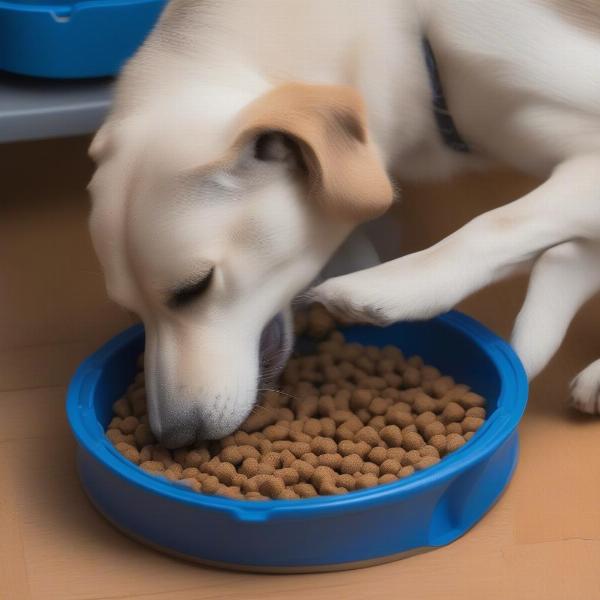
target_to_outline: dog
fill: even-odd
[[[528,293],[515,325],[513,342],[531,378],[538,374],[556,350],[574,313],[600,286],[600,13],[592,2],[539,0],[377,0],[210,0],[172,0],[144,45],[125,67],[119,79],[112,111],[89,147],[97,168],[89,187],[93,198],[89,230],[105,274],[109,297],[142,318],[146,332],[146,372],[150,426],[160,442],[171,449],[202,439],[217,439],[235,430],[252,410],[259,390],[283,367],[292,343],[289,303],[308,287],[336,250],[359,225],[385,213],[398,195],[397,184],[443,178],[500,161],[545,179],[539,187],[520,199],[481,215],[430,249],[330,279],[307,292],[341,319],[385,325],[398,320],[430,318],[449,309],[468,294],[520,269],[533,267]],[[600,412],[600,359],[586,368],[572,383],[572,403],[584,412]],[[462,145],[452,144],[439,128],[449,122]],[[431,101],[436,92],[443,92],[442,102]]]

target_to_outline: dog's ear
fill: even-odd
[[[291,83],[279,86],[259,98],[243,110],[236,125],[236,139],[233,146],[234,152],[240,152],[250,144],[254,144],[256,158],[263,160],[286,161],[293,153],[299,154],[307,172],[310,198],[320,204],[323,208],[351,221],[362,221],[379,216],[388,209],[393,199],[393,189],[377,151],[368,134],[364,105],[358,92],[350,87]]]

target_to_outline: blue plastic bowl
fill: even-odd
[[[382,562],[448,544],[465,533],[489,510],[507,485],[515,468],[518,451],[517,426],[526,406],[527,380],[521,364],[509,345],[478,323],[454,311],[429,322],[402,323],[383,328],[356,326],[344,330],[348,340],[377,345],[395,344],[408,354],[420,354],[425,360],[486,397],[490,416],[471,441],[436,465],[405,480],[341,496],[297,500],[253,502],[199,494],[144,472],[121,456],[104,437],[104,430],[111,417],[111,405],[124,391],[134,375],[136,358],[143,349],[144,337],[141,325],[123,332],[82,363],[70,384],[67,402],[68,419],[78,443],[78,471],[84,488],[95,507],[110,521],[127,534],[164,551],[205,563],[237,569],[264,571],[312,571],[351,568]]]
[[[157,20],[167,0],[0,0],[0,69],[24,75],[55,78],[77,78],[115,75],[124,63],[135,51],[143,41]]]

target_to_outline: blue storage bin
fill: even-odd
[[[166,0],[85,0],[81,1],[55,0],[47,3],[42,0],[0,0],[0,69],[19,74],[51,78],[83,78],[115,75],[127,59],[135,52],[155,23],[164,5]]]
[[[68,419],[78,443],[77,456],[78,470],[83,487],[96,508],[123,532],[158,549],[204,563],[238,569],[277,572],[314,571],[353,568],[386,561],[448,544],[468,531],[494,504],[511,478],[518,456],[517,426],[526,406],[527,380],[521,364],[509,345],[472,319],[454,311],[429,322],[401,323],[384,328],[357,326],[344,329],[347,339],[365,344],[395,344],[408,354],[420,354],[425,360],[487,397],[488,419],[470,442],[435,465],[404,480],[341,496],[255,502],[199,494],[158,477],[147,474],[121,456],[104,436],[113,401],[121,396],[136,372],[136,359],[145,344],[141,325],[125,331],[81,364],[70,385],[67,402]]]

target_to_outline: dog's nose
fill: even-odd
[[[164,447],[168,449],[175,449],[190,445],[196,442],[197,436],[196,427],[192,424],[177,420],[161,420],[158,425],[151,428],[159,443]]]
[[[151,430],[161,445],[169,449],[175,449],[195,443],[202,428],[202,424],[200,416],[193,403],[182,402],[177,399],[164,395],[159,399],[149,398],[149,422]]]

